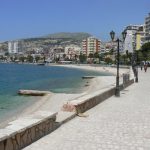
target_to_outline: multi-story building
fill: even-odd
[[[9,41],[8,44],[8,52],[11,54],[17,54],[23,52],[24,51],[23,47],[24,49],[23,44],[23,42],[19,41]]]
[[[126,38],[124,42],[124,54],[128,49],[128,52],[132,53],[135,49],[136,51],[136,47],[139,48],[139,45],[141,46],[142,41],[141,43],[141,41],[139,42],[138,47],[136,41],[139,41],[139,34],[140,36],[143,35],[144,33],[142,35],[143,30],[143,25],[130,25],[126,27],[125,30],[127,33]],[[140,41],[141,40],[142,40],[142,37],[140,37]]]
[[[148,42],[150,42],[150,12],[147,17],[145,19],[145,43]]]
[[[8,51],[10,54],[14,54],[18,53],[18,41],[9,41],[8,44]]]
[[[106,52],[106,43],[108,42],[101,42],[100,49],[99,55],[100,54],[102,54]]]
[[[100,45],[101,41],[96,38],[92,37],[90,37],[82,41],[82,53],[86,55],[87,56],[89,56],[90,53],[93,54],[97,52],[98,54],[100,51]]]
[[[137,31],[135,37],[136,35],[136,48],[134,49],[139,50],[140,50],[142,45],[144,44],[145,33],[142,28],[140,28],[142,29]]]

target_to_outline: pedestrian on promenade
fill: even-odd
[[[143,69],[143,64],[142,60],[140,64],[141,70]]]
[[[145,62],[144,67],[145,73],[147,70],[147,62],[146,64]]]

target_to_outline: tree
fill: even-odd
[[[19,61],[24,62],[25,58],[26,57],[23,56],[19,57]]]
[[[87,58],[86,55],[82,54],[80,54],[79,57],[80,62],[83,63],[85,62]]]
[[[131,63],[132,57],[132,53],[128,52],[128,50],[126,50],[126,54],[128,59],[129,59],[129,63]]]
[[[65,61],[66,55],[66,54],[63,54],[63,58]]]
[[[138,54],[138,58],[139,62],[143,61],[144,59],[143,54],[141,50],[139,50],[137,56]]]
[[[11,55],[10,59],[13,63],[13,57]]]
[[[105,60],[106,63],[108,64],[112,63],[112,59],[110,57],[106,57]]]
[[[150,42],[143,44],[141,48],[141,52],[142,52],[144,59],[144,61],[149,60],[150,60]]]
[[[150,42],[143,44],[141,48],[142,51],[150,51]]]
[[[89,53],[89,56],[87,57],[92,58],[94,57],[93,53]]]
[[[9,53],[7,52],[5,52],[5,56],[9,56]]]
[[[3,55],[1,57],[0,55],[0,60],[4,60],[5,59]]]
[[[109,55],[113,55],[114,53],[114,49],[112,49],[109,51]]]
[[[40,57],[38,56],[37,57],[36,55],[35,60],[37,63],[40,59]]]
[[[78,57],[77,53],[76,55],[75,53],[74,60],[77,61]]]
[[[99,60],[102,61],[104,60],[104,55],[105,57],[104,53],[101,53],[99,57]]]
[[[95,53],[94,54],[94,58],[99,58],[99,53],[97,52]]]
[[[33,62],[33,56],[29,55],[27,57],[27,61],[31,63]]]
[[[127,56],[128,55],[124,54],[122,55],[121,56],[121,60],[123,60],[123,63],[126,64],[127,64]]]

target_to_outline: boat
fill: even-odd
[[[46,64],[44,63],[37,63],[37,65],[44,66]]]

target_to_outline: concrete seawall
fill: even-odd
[[[115,87],[111,87],[113,88],[108,88],[91,93],[93,94],[88,94],[84,96],[72,101],[68,101],[67,103],[63,105],[62,109],[63,111],[76,112],[76,114],[82,113],[93,107],[110,97],[114,95],[115,95]],[[122,90],[127,87],[134,83],[134,79],[130,79],[132,80],[129,80],[125,83],[124,84],[120,84],[120,90]]]
[[[58,127],[55,121],[56,119],[56,114],[58,113],[43,112],[39,111],[41,112],[37,112],[31,116],[26,116],[28,117],[21,118],[9,123],[9,124],[6,128],[2,129],[0,129],[0,150],[19,150],[25,147],[34,142],[45,135],[51,132]]]

